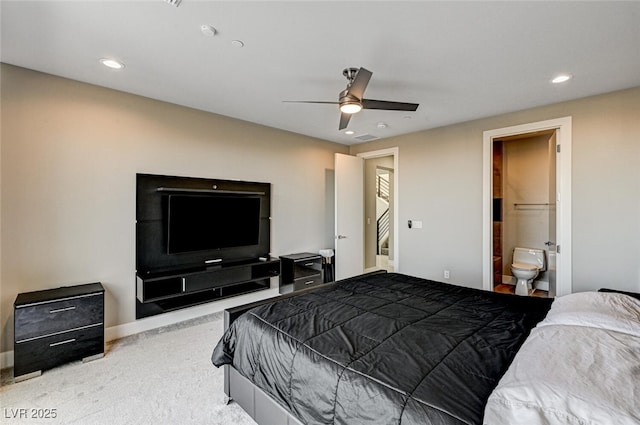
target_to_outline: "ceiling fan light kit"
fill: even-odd
[[[309,103],[332,104],[337,104],[341,113],[338,130],[342,130],[346,128],[352,115],[359,112],[363,109],[392,110],[399,111],[416,111],[420,104],[380,100],[363,99],[364,92],[373,73],[364,68],[347,68],[343,70],[343,75],[347,78],[348,82],[347,88],[341,92],[338,97],[338,102],[316,101],[292,101],[295,103]]]
[[[345,90],[340,93],[339,98],[339,107],[340,111],[344,113],[351,114],[359,112],[362,108],[362,104],[360,100],[355,96],[349,93],[350,84]]]

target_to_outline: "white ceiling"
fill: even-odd
[[[178,8],[162,1],[1,1],[1,61],[6,63],[345,144],[360,142],[353,137],[367,135],[383,138],[640,85],[640,2],[533,2],[319,1],[209,1],[183,0]],[[364,97],[421,104],[416,112],[364,110],[353,117],[348,127],[356,133],[350,136],[338,131],[339,113],[335,105],[286,103],[282,100],[314,100],[335,101],[347,84],[341,70],[347,67],[365,67],[374,73]],[[103,67],[97,59],[104,57],[117,59],[127,64],[123,70],[115,71]],[[558,85],[549,84],[551,78],[562,71],[575,75],[570,82]],[[217,36],[205,37],[199,29],[205,23],[217,28]],[[233,47],[232,40],[242,40],[244,48]],[[387,124],[387,128],[378,128],[379,121]]]

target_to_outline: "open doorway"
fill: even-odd
[[[389,272],[393,272],[394,248],[393,238],[394,230],[392,225],[394,216],[394,157],[390,155],[381,157],[365,159],[364,164],[364,266],[365,272],[376,270],[385,270]]]
[[[495,282],[501,280],[505,269],[513,259],[510,247],[495,247],[494,240],[499,241],[503,236],[496,234],[503,230],[495,226],[495,220],[504,217],[506,209],[511,209],[514,214],[525,214],[552,217],[556,220],[548,220],[546,229],[533,232],[544,247],[548,262],[553,269],[545,276],[548,284],[548,296],[553,297],[571,293],[571,247],[571,116],[550,120],[486,131],[483,136],[483,289],[493,291]],[[538,135],[549,138],[549,150],[553,150],[553,157],[547,152],[555,161],[547,165],[555,169],[555,174],[548,173],[548,201],[538,199],[530,202],[510,200],[506,205],[504,199],[497,201],[495,197],[495,187],[494,150],[496,141],[504,141],[516,143],[520,140]],[[502,257],[502,264],[496,264],[496,257]],[[530,238],[523,238],[526,244],[533,243]],[[529,177],[528,173],[523,173],[524,179]],[[555,235],[554,240],[547,235]]]
[[[539,269],[528,283],[521,282],[521,292],[526,284],[529,296],[547,297],[555,292],[556,252],[555,248],[556,234],[555,216],[556,158],[556,129],[550,129],[530,133],[494,138],[492,162],[493,174],[492,196],[493,202],[493,258],[494,268],[493,291],[505,293],[517,293],[518,277],[512,266],[520,261],[536,263]]]
[[[400,255],[398,210],[399,200],[399,173],[398,164],[399,160],[398,147],[393,147],[379,150],[361,153],[356,156],[340,154],[335,154],[335,276],[338,280],[361,274],[365,269],[364,255],[365,247],[364,231],[366,220],[364,209],[364,161],[375,158],[388,157],[393,158],[393,176],[390,186],[392,200],[390,208],[390,261],[395,271],[400,271],[399,259]]]
[[[364,234],[363,243],[363,249],[365,254],[364,271],[384,269],[388,271],[400,271],[399,258],[399,224],[398,217],[399,194],[398,190],[399,184],[399,147],[394,147],[373,151],[360,153],[356,156],[363,158],[365,171],[364,196],[365,211],[363,217]],[[388,190],[388,235],[385,236],[385,224],[381,222],[382,242],[378,245],[378,224],[376,208],[380,213],[384,213],[384,202],[378,202],[386,195],[378,196],[378,184],[386,185],[378,179],[377,175],[387,175],[389,185]],[[383,217],[380,222],[387,221]],[[386,191],[383,187],[380,191]]]

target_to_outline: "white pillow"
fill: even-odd
[[[622,294],[602,292],[581,292],[559,297],[553,303],[546,317],[538,326],[567,325],[600,328],[620,332],[640,337],[640,300]]]

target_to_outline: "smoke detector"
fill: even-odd
[[[216,34],[216,30],[213,26],[205,24],[202,24],[200,28],[203,35],[210,37],[212,37]]]

